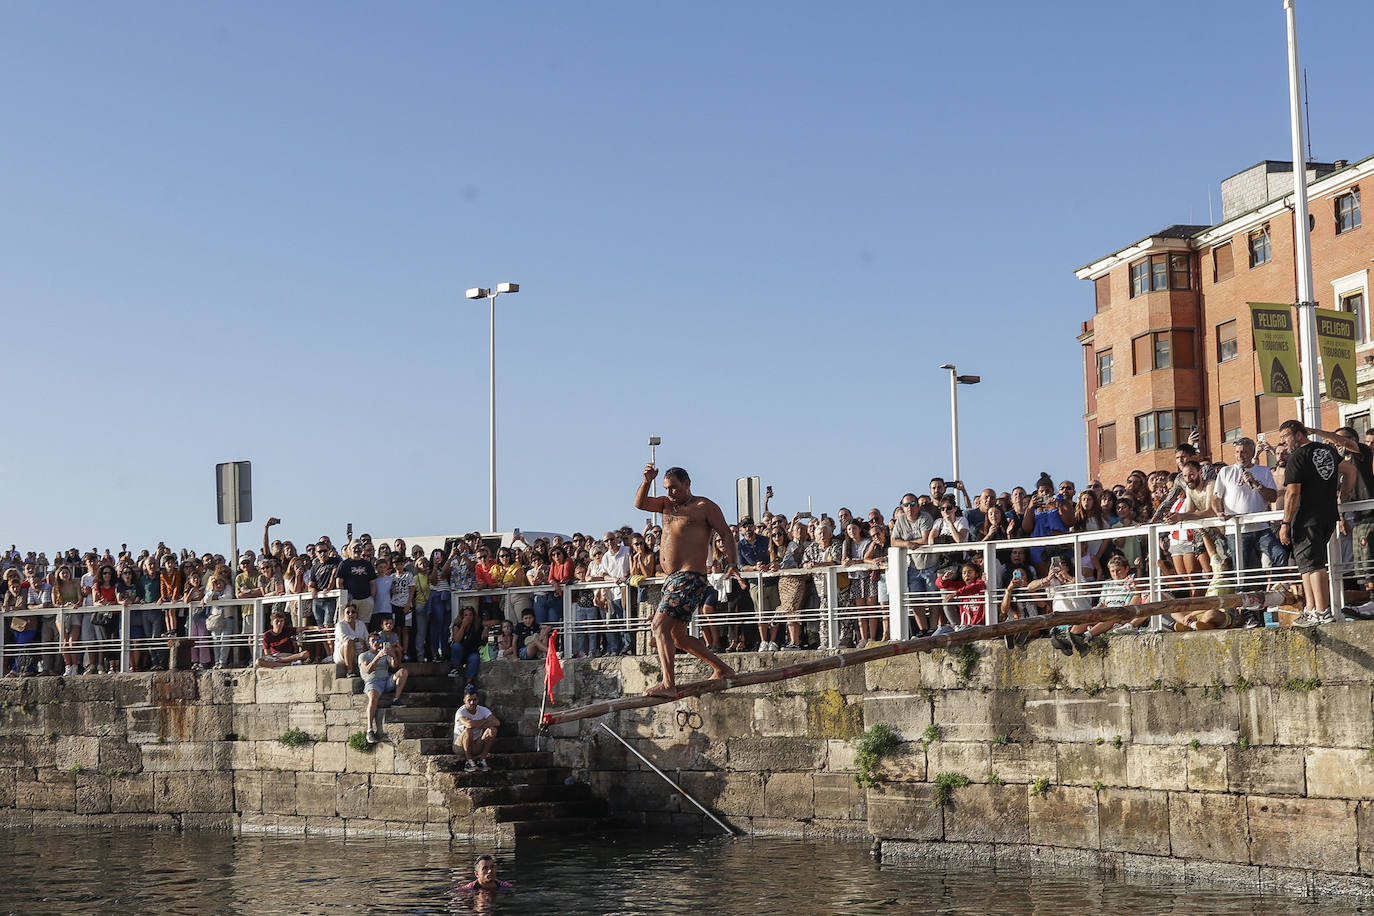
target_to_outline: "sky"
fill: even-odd
[[[465,288],[515,281],[522,291],[497,299],[498,527],[569,532],[644,522],[631,503],[655,434],[660,466],[680,465],[733,518],[735,478],[759,475],[780,511],[884,508],[952,469],[947,362],[983,381],[960,389],[960,474],[971,490],[1030,485],[1041,471],[1082,481],[1086,466],[1079,325],[1092,314],[1092,287],[1072,270],[1171,223],[1205,223],[1220,211],[1218,181],[1263,159],[1290,159],[1284,14],[1280,0],[1106,4],[942,3],[174,3],[0,3],[0,305],[9,331],[3,363],[12,408],[0,455],[0,540],[29,549],[168,544],[227,552],[229,531],[215,522],[214,464],[252,460],[254,514],[239,543],[254,543],[268,514],[298,543],[352,525],[382,538],[488,528],[488,306],[464,299]],[[1374,31],[1374,3],[1300,0],[1301,56],[1309,75],[1313,153],[1321,161],[1374,155],[1367,63],[1349,39]]]

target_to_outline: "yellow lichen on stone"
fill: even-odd
[[[857,738],[863,731],[862,714],[862,706],[850,706],[842,694],[832,689],[826,689],[812,696],[807,704],[808,733],[810,738]]]

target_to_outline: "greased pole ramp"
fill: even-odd
[[[1114,608],[1097,607],[1081,611],[1061,612],[973,627],[944,635],[911,639],[832,655],[785,667],[738,674],[728,678],[707,680],[680,685],[672,694],[630,696],[543,714],[541,728],[622,711],[650,707],[732,688],[780,681],[911,653],[974,643],[1026,632],[1040,631],[1049,627],[1126,621],[1139,617],[1241,607],[1256,609],[1279,606],[1288,599],[1287,591],[1176,599]]]

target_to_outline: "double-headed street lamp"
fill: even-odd
[[[496,398],[495,353],[495,301],[497,296],[504,293],[518,293],[520,288],[518,283],[501,283],[493,288],[471,288],[466,290],[466,298],[472,300],[487,298],[490,304],[490,437],[489,441],[490,463],[489,532],[497,533],[496,487]]]
[[[953,471],[954,481],[961,481],[959,454],[958,400],[957,386],[961,384],[973,385],[982,381],[979,375],[958,375],[955,365],[945,364],[939,368],[950,371],[951,410],[951,426]]]

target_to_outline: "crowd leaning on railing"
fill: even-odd
[[[1309,430],[1289,420],[1275,444],[1243,436],[1228,444],[1230,464],[1198,454],[1196,436],[1176,448],[1174,471],[1131,471],[1123,481],[1085,486],[1041,474],[1032,486],[970,494],[964,482],[930,478],[926,493],[907,492],[890,511],[783,514],[770,510],[771,488],[758,519],[744,516],[732,527],[739,565],[729,565],[721,535],[715,535],[708,565],[709,599],[692,626],[717,653],[851,648],[909,636],[937,635],[1000,620],[1047,615],[1044,630],[1005,637],[1013,649],[1043,635],[1065,654],[1084,652],[1106,635],[1275,625],[1262,608],[1188,610],[1089,627],[1055,628],[1052,612],[1301,586],[1302,610],[1294,625],[1313,626],[1344,618],[1374,619],[1374,507],[1373,432]],[[166,670],[178,640],[190,641],[192,669],[334,663],[341,674],[377,678],[379,641],[388,687],[404,662],[438,662],[466,684],[476,684],[483,662],[540,661],[551,651],[578,658],[654,652],[651,620],[663,587],[657,555],[663,528],[652,519],[593,535],[495,538],[471,532],[432,550],[360,536],[337,547],[327,535],[303,546],[270,537],[275,517],[263,529],[263,547],[232,560],[222,554],[170,548],[37,552],[10,547],[0,559],[5,580],[3,657],[6,676]]]

